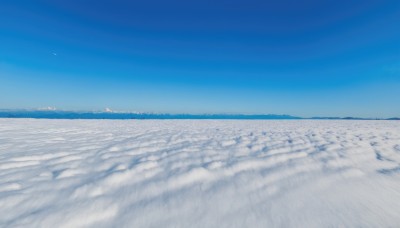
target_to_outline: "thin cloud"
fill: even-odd
[[[37,110],[42,111],[55,111],[58,109],[56,107],[52,107],[48,106],[49,107],[45,107],[37,108]]]

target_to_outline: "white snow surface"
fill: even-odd
[[[0,119],[0,227],[399,227],[400,220],[400,121],[302,120],[62,120]]]

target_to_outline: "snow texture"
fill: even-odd
[[[63,120],[0,119],[0,227],[398,227],[400,220],[400,122],[394,121],[271,120]]]

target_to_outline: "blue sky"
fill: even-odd
[[[139,1],[108,1],[96,0],[42,1],[2,0],[0,4],[0,108],[35,108],[51,106],[67,110],[100,110],[108,107],[116,110],[154,112],[187,113],[262,113],[289,114],[303,116],[339,116],[384,117],[400,116],[400,1],[307,0],[255,1],[163,1],[159,0]]]

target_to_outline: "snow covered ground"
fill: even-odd
[[[61,120],[0,119],[0,227],[235,227],[400,227],[400,121],[384,121],[250,120]]]

